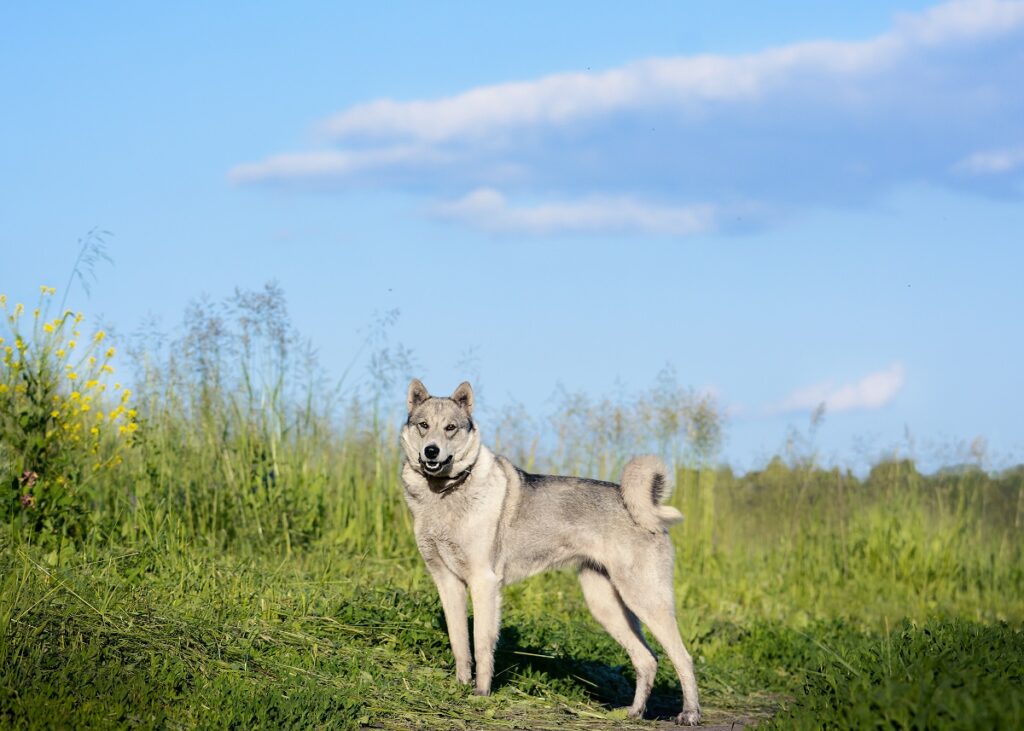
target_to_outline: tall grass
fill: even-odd
[[[274,286],[193,305],[174,336],[156,338],[150,331],[128,347],[133,367],[138,426],[121,459],[87,490],[68,489],[77,509],[90,516],[84,533],[61,537],[59,551],[51,527],[23,519],[34,506],[16,499],[6,501],[6,525],[1,529],[0,665],[8,667],[5,685],[24,688],[0,702],[0,715],[10,725],[46,725],[48,717],[72,722],[83,713],[100,725],[206,725],[201,708],[221,708],[215,726],[339,723],[444,726],[453,717],[471,725],[583,726],[611,719],[600,704],[615,704],[629,694],[619,666],[626,661],[588,618],[569,575],[537,577],[508,591],[508,633],[503,636],[506,675],[494,706],[462,697],[444,666],[451,664],[435,595],[420,565],[399,483],[400,453],[392,413],[386,407],[410,368],[410,353],[389,343],[379,328],[365,338],[372,371],[363,386],[330,385],[289,322],[282,294]],[[922,475],[909,460],[878,463],[866,477],[821,466],[810,456],[775,458],[764,469],[738,475],[715,463],[723,423],[712,397],[679,386],[666,369],[647,392],[596,399],[562,390],[547,419],[530,418],[520,406],[492,415],[493,444],[528,469],[616,479],[626,458],[639,451],[658,451],[675,465],[675,503],[688,518],[673,534],[680,624],[695,653],[711,709],[762,709],[784,697],[823,692],[813,672],[847,684],[836,718],[861,718],[841,703],[853,703],[861,674],[841,680],[825,640],[808,646],[801,638],[835,636],[860,648],[883,648],[896,631],[913,634],[917,622],[1024,622],[1024,468],[994,475],[973,467]],[[28,442],[0,437],[0,484],[24,490],[23,473],[46,474],[47,464],[26,464]],[[56,685],[89,674],[89,690]],[[9,368],[0,373],[11,394],[20,376]],[[152,694],[182,699],[180,708],[149,699]],[[931,647],[902,636],[914,653]],[[673,683],[662,668],[658,687]],[[260,687],[275,700],[260,703]]]

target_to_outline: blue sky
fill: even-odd
[[[64,285],[80,237],[94,225],[109,230],[114,266],[101,269],[92,297],[77,292],[75,305],[130,333],[150,314],[173,327],[190,299],[279,281],[299,330],[312,337],[328,370],[341,372],[376,312],[402,311],[391,337],[412,349],[428,387],[447,392],[465,376],[468,352],[490,409],[515,400],[542,414],[557,384],[596,395],[646,388],[667,363],[685,384],[713,391],[729,415],[724,457],[741,468],[756,467],[783,446],[790,426],[803,429],[818,402],[828,408],[816,441],[826,461],[859,465],[898,448],[931,465],[961,460],[970,441],[984,436],[993,468],[1024,460],[1024,396],[1019,385],[1024,166],[1024,3],[968,0],[953,2],[644,3],[623,11],[613,3],[518,3],[513,6],[299,3],[288,4],[6,4],[0,11],[0,95],[0,292],[32,302],[39,284]]]

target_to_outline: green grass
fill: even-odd
[[[495,695],[481,700],[456,683],[439,603],[412,545],[391,477],[379,483],[337,483],[333,498],[362,489],[384,503],[390,539],[380,542],[368,531],[356,542],[347,523],[319,537],[284,540],[282,521],[264,544],[220,531],[216,540],[196,532],[187,513],[166,508],[167,496],[155,497],[116,514],[118,529],[62,553],[7,528],[0,532],[0,718],[4,727],[237,727],[537,728],[645,726],[624,720],[620,709],[631,697],[632,672],[624,654],[589,617],[572,575],[561,571],[507,589]],[[756,536],[737,530],[716,536],[714,550],[702,548],[691,525],[676,529],[679,623],[696,661],[708,721],[776,715],[776,728],[991,728],[1020,726],[1024,706],[1019,659],[1024,651],[1021,561],[1009,543],[964,526],[916,519],[905,500],[865,499],[864,507],[850,512],[843,551],[838,531],[825,529],[820,511],[787,527],[775,522]],[[678,709],[679,691],[670,667],[663,661],[650,710],[665,718]],[[717,476],[717,511],[740,510],[748,484]],[[680,473],[680,505],[695,499],[697,476]],[[394,468],[393,449],[379,458]],[[760,505],[750,519],[772,515]]]
[[[231,349],[204,340],[219,332],[202,314],[166,360],[151,359],[137,381],[138,429],[131,444],[101,442],[124,463],[95,477],[59,487],[54,464],[75,475],[77,452],[51,439],[52,463],[17,446],[34,442],[17,419],[0,430],[0,478],[6,515],[0,526],[0,727],[9,728],[549,728],[652,728],[652,720],[628,721],[621,708],[631,700],[633,676],[625,653],[593,622],[570,572],[541,575],[506,590],[494,696],[480,699],[456,682],[439,602],[415,548],[399,481],[397,435],[368,398],[351,401],[340,419],[312,381],[303,388],[287,379],[291,363],[254,335],[245,341],[241,369],[229,367]],[[695,659],[707,722],[756,718],[773,728],[1024,728],[1024,560],[1024,470],[997,475],[970,468],[924,477],[909,460],[881,463],[864,479],[793,457],[741,477],[723,469],[679,467],[673,501],[688,517],[675,529],[677,613],[683,637]],[[637,409],[573,399],[554,451],[519,455],[530,466],[613,478],[627,454],[682,437],[688,412],[709,419],[707,402],[679,406],[649,397]],[[671,666],[663,660],[649,708],[654,719],[677,713],[680,694]],[[627,427],[602,437],[600,451],[578,440],[609,407]],[[49,408],[25,402],[43,426]],[[0,371],[13,395],[19,374]],[[644,431],[651,413],[660,414],[656,432]],[[21,477],[27,469],[39,473],[34,487]],[[20,499],[32,488],[34,507]],[[43,507],[48,519],[31,519]]]

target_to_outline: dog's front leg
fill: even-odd
[[[437,565],[428,565],[438,590],[445,616],[450,642],[456,665],[456,673],[458,681],[465,684],[472,682],[472,668],[469,641],[466,596],[466,586],[461,579],[448,569],[441,561],[437,561]]]
[[[475,692],[479,695],[489,695],[494,671],[494,651],[499,631],[500,615],[500,581],[492,571],[486,571],[470,578],[474,615],[474,637],[476,668],[476,681]]]

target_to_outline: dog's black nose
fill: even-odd
[[[434,460],[439,455],[440,449],[435,445],[431,444],[424,448],[424,454],[426,458],[430,460]]]

